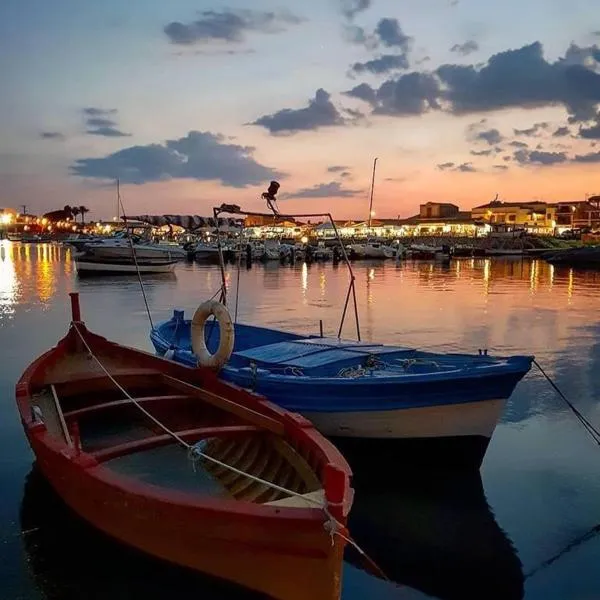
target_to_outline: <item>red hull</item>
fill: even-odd
[[[17,399],[24,428],[41,470],[57,492],[72,509],[92,525],[120,541],[165,560],[234,582],[281,600],[339,600],[344,539],[338,535],[331,536],[326,526],[327,518],[322,509],[256,504],[175,491],[145,483],[116,473],[89,454],[68,446],[49,432],[44,424],[32,421],[30,401],[38,378],[47,377],[58,357],[73,347],[72,331],[59,345],[32,364],[17,385]],[[319,451],[325,465],[333,466],[344,476],[341,503],[329,502],[329,513],[335,517],[343,535],[352,494],[349,484],[349,468],[339,453],[306,422],[282,411],[260,398],[219,382],[209,374],[204,378],[203,386],[214,385],[212,391],[226,392],[238,401],[245,396],[255,412],[283,423],[288,438],[297,447],[307,446],[314,456]],[[111,344],[111,356],[135,353],[138,366],[152,368],[193,381],[192,370],[144,353],[118,346],[85,332],[98,348],[105,344]],[[330,495],[325,484],[325,496]]]

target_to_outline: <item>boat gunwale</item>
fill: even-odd
[[[31,387],[33,378],[54,358],[66,354],[69,344],[76,339],[75,324],[71,323],[68,333],[52,348],[41,355],[28,366],[16,383],[16,399],[22,423],[30,442],[34,440],[66,462],[110,485],[121,492],[148,497],[160,502],[208,510],[225,514],[235,514],[239,517],[271,519],[283,519],[291,521],[323,521],[324,513],[322,507],[307,508],[265,505],[225,498],[213,498],[176,490],[170,490],[117,474],[94,458],[92,453],[70,448],[68,444],[50,433],[44,424],[32,420],[31,407],[34,400]],[[227,389],[243,392],[254,404],[253,409],[261,409],[284,426],[283,440],[287,441],[291,438],[299,447],[320,454],[319,467],[315,472],[324,490],[325,504],[330,512],[343,519],[347,517],[352,503],[351,470],[343,457],[333,444],[320,435],[311,423],[301,416],[282,409],[255,393],[250,393],[236,385],[221,381],[211,375],[211,389],[215,393]],[[152,363],[166,363],[171,371],[182,373],[195,370],[183,365],[174,363],[146,352],[120,345],[89,331],[79,320],[76,325],[88,343],[99,344],[123,351],[144,354]],[[343,497],[341,503],[329,500],[325,474],[328,468],[344,473]]]

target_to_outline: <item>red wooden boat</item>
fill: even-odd
[[[220,381],[211,371],[189,368],[141,351],[118,345],[88,331],[80,318],[78,294],[71,294],[72,321],[67,335],[29,366],[15,387],[22,423],[42,472],[66,503],[85,520],[122,542],[169,561],[223,578],[281,600],[337,600],[340,594],[342,558],[347,533],[345,526],[352,499],[351,472],[342,455],[301,416],[282,410],[261,397]]]

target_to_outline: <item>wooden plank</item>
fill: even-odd
[[[68,446],[73,447],[73,442],[69,433],[57,393],[55,387],[51,383],[50,387],[52,394],[57,413],[60,423],[62,432]]]
[[[125,443],[112,446],[108,448],[89,453],[100,462],[146,450],[170,444],[179,443],[172,435],[166,433],[156,435]],[[177,436],[182,439],[187,443],[194,443],[203,438],[224,435],[249,434],[254,434],[262,432],[259,428],[252,426],[242,425],[240,426],[202,427],[181,431],[176,431]]]
[[[106,374],[95,371],[88,371],[86,372],[71,374],[67,374],[62,377],[53,379],[49,382],[56,386],[62,397],[65,398],[85,392],[90,391],[96,392],[105,389],[117,390],[114,383]],[[140,368],[126,368],[122,369],[116,368],[110,368],[111,375],[125,388],[131,385],[136,385],[139,383],[144,383],[151,387],[152,379],[158,380],[161,374],[154,369]]]
[[[80,418],[80,417],[114,408],[116,408],[128,405],[134,405],[133,401],[127,398],[98,404],[70,411],[64,413],[65,420]],[[188,398],[192,399],[189,395],[181,394],[174,394],[176,395],[153,396],[139,397],[134,400],[141,405],[159,401],[171,401],[182,400]]]
[[[273,438],[273,442],[277,449],[292,466],[306,485],[310,492],[323,487],[315,472],[301,455],[285,441],[281,439]]]
[[[282,423],[270,417],[223,397],[173,377],[163,374],[163,379],[175,388],[195,396],[212,405],[236,415],[254,424],[278,435],[283,436],[285,429]]]

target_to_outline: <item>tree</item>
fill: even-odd
[[[81,216],[81,220],[82,224],[84,224],[85,216],[85,214],[90,212],[90,209],[83,205],[82,205],[78,207],[78,211]]]
[[[80,215],[80,211],[79,207],[75,206],[73,207],[71,207],[71,214],[73,218],[74,221],[76,221],[76,218],[79,213]]]

